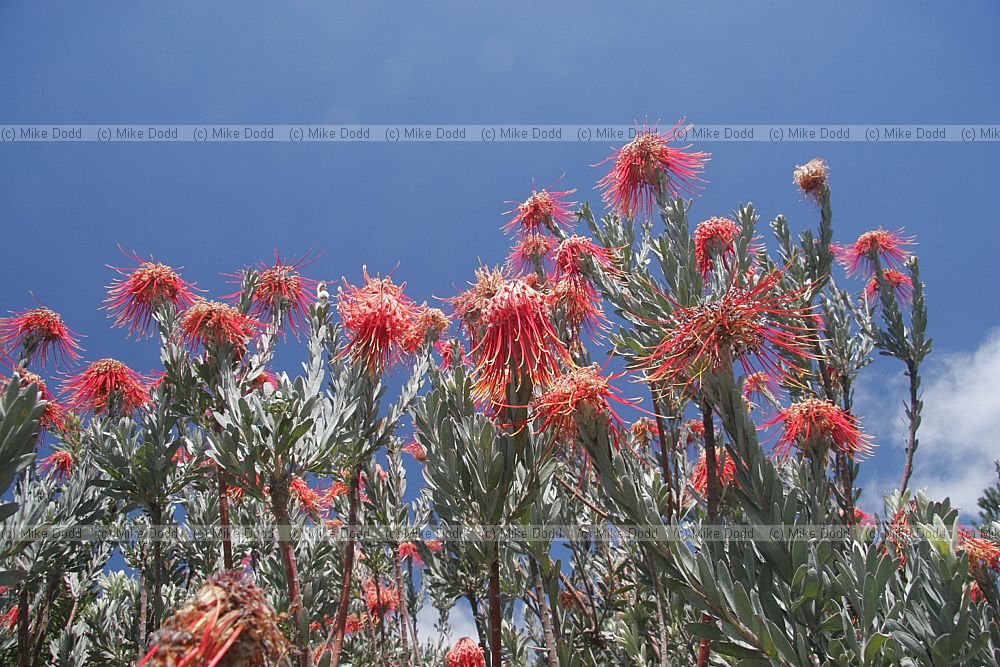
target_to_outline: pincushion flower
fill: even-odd
[[[300,269],[312,261],[306,258],[285,263],[277,252],[273,266],[262,262],[258,268],[258,278],[256,287],[252,294],[250,315],[261,322],[272,323],[278,326],[287,321],[289,327],[296,336],[308,325],[310,302],[319,282],[300,275]]]
[[[64,450],[55,450],[53,453],[41,461],[41,470],[52,475],[57,479],[69,479],[72,475],[75,463],[71,452]]]
[[[378,581],[373,577],[366,581],[363,586],[365,601],[369,614],[375,619],[385,614],[397,611],[399,607],[399,596],[395,586],[389,585],[383,580]]]
[[[265,325],[230,305],[214,301],[200,300],[183,313],[181,320],[181,330],[187,343],[194,349],[229,346],[240,356],[245,353],[250,342]]]
[[[468,359],[464,345],[458,339],[448,339],[435,341],[434,347],[435,351],[441,356],[440,368],[445,369],[451,369],[455,368],[456,364],[467,365]]]
[[[418,548],[413,542],[403,542],[399,544],[398,553],[400,561],[410,558],[415,566],[423,566],[423,561]]]
[[[184,280],[176,270],[164,264],[146,261],[135,255],[129,255],[140,264],[133,268],[113,267],[122,277],[107,287],[108,295],[105,308],[111,312],[116,327],[127,327],[130,335],[141,337],[149,334],[152,317],[157,308],[165,304],[171,304],[178,310],[186,309],[194,302],[193,285]]]
[[[136,667],[178,667],[182,665],[203,665],[290,664],[291,646],[279,627],[280,619],[265,598],[264,592],[240,572],[222,572],[211,577],[189,601],[164,622],[160,630],[152,635],[150,649]]]
[[[415,440],[413,440],[403,446],[401,451],[404,451],[411,455],[417,462],[424,463],[427,459],[427,455],[425,449]]]
[[[782,277],[781,271],[775,270],[751,286],[732,286],[716,301],[689,307],[678,307],[669,321],[662,323],[667,331],[662,341],[638,362],[649,380],[684,385],[706,373],[728,369],[736,360],[753,373],[756,364],[765,372],[788,377],[778,357],[778,352],[809,358],[811,342],[808,325],[814,319],[810,306],[802,304],[802,289],[787,294],[778,292]]]
[[[659,429],[656,423],[653,419],[646,417],[640,417],[631,425],[630,430],[632,434],[640,445],[644,447],[649,445],[659,434]]]
[[[509,404],[508,389],[526,385],[545,387],[560,373],[560,362],[568,362],[569,358],[553,326],[545,296],[522,280],[513,280],[505,283],[482,310],[482,335],[472,353],[475,360],[477,373],[476,390],[479,396],[498,405]]]
[[[988,539],[976,536],[976,532],[966,528],[959,528],[956,550],[967,555],[970,564],[970,568],[974,571],[981,569],[1000,569],[1000,546]]]
[[[74,338],[76,334],[66,326],[59,314],[45,307],[40,307],[18,313],[6,318],[0,318],[0,337],[9,355],[17,358],[19,350],[29,363],[39,362],[44,366],[51,357],[58,363],[63,364],[79,360],[81,348]]]
[[[505,215],[515,213],[514,217],[504,226],[504,230],[508,232],[519,229],[526,234],[535,234],[543,228],[570,228],[575,224],[570,209],[576,202],[563,201],[565,197],[575,193],[575,189],[560,192],[544,189],[540,191],[535,191],[524,201],[518,204],[516,209],[505,212]]]
[[[598,334],[605,326],[606,318],[603,312],[601,299],[599,294],[587,277],[583,275],[565,277],[554,284],[549,295],[549,299],[554,307],[561,313],[575,337],[584,328],[593,336]]]
[[[92,409],[95,414],[105,412],[112,406],[126,414],[130,414],[145,405],[149,399],[145,378],[122,362],[114,359],[104,358],[91,364],[83,371],[65,382],[63,389],[69,393],[68,403],[72,408],[83,411]]]
[[[558,377],[551,384],[532,404],[534,417],[541,422],[538,430],[553,433],[558,441],[574,443],[578,430],[576,420],[597,421],[603,427],[607,427],[616,443],[620,442],[622,421],[611,405],[610,400],[630,406],[630,402],[617,396],[617,391],[601,373],[599,366],[595,364],[573,370]]]
[[[295,476],[290,483],[289,489],[298,502],[302,512],[314,515],[320,515],[326,512],[329,508],[329,504],[328,497],[311,488],[303,478]]]
[[[550,237],[539,234],[529,234],[522,237],[514,247],[507,260],[508,266],[519,273],[529,273],[540,268],[544,271],[550,266],[550,255],[556,246],[556,241]]]
[[[479,267],[475,272],[476,282],[467,290],[454,297],[445,300],[451,304],[455,315],[460,321],[474,347],[478,338],[482,314],[491,300],[506,283],[506,278],[500,270],[487,267]]]
[[[777,378],[765,372],[754,372],[745,376],[742,388],[742,393],[744,400],[748,402],[748,407],[753,408],[758,407],[755,399],[762,398],[772,404],[776,403],[778,395],[780,391],[780,386]]]
[[[702,452],[701,456],[692,471],[689,482],[694,491],[703,497],[707,496],[708,480],[708,466],[706,453]],[[732,481],[736,472],[736,462],[732,455],[728,452],[717,451],[716,457],[717,475],[720,486],[724,487]]]
[[[429,307],[425,304],[418,308],[415,325],[407,339],[403,342],[402,347],[406,354],[415,354],[425,343],[430,342],[436,343],[441,335],[446,332],[450,325],[450,319],[442,310]]]
[[[21,386],[35,385],[37,389],[39,398],[47,403],[40,419],[40,426],[45,429],[54,428],[61,430],[65,427],[65,411],[63,407],[56,399],[44,380],[38,375],[22,367],[14,366],[14,374],[18,376]],[[0,376],[0,383],[4,378]]]
[[[855,417],[841,408],[826,400],[815,398],[808,398],[793,404],[781,411],[770,421],[763,425],[763,429],[779,425],[783,430],[774,450],[778,457],[788,457],[795,447],[813,454],[816,450],[810,449],[818,444],[820,452],[826,451],[826,445],[831,445],[837,450],[853,458],[859,458],[869,453],[872,448],[869,438],[861,432]]]
[[[793,176],[793,181],[806,196],[818,203],[821,202],[828,190],[829,167],[824,159],[816,157],[803,165],[796,166]]]
[[[342,323],[348,335],[347,353],[355,363],[361,364],[374,374],[380,373],[403,358],[412,345],[421,309],[410,299],[403,294],[405,283],[397,285],[389,277],[382,279],[370,277],[365,268],[364,273],[365,283],[360,286],[347,285],[339,297],[338,306]]]
[[[687,151],[691,146],[677,147],[669,145],[680,134],[688,130],[691,126],[683,126],[681,120],[669,132],[659,133],[655,126],[651,128],[645,125],[638,131],[636,138],[599,164],[613,161],[612,169],[597,184],[604,188],[603,199],[616,212],[624,217],[633,217],[639,214],[649,215],[654,211],[657,199],[667,196],[677,196],[681,193],[692,192],[702,180],[699,176],[710,156],[708,153]]]
[[[615,275],[621,274],[613,254],[609,249],[598,245],[585,236],[573,235],[561,241],[554,254],[555,277],[557,280],[568,276],[585,276],[588,262],[599,267],[608,273]]]
[[[698,224],[694,234],[696,263],[703,277],[714,269],[714,262],[720,259],[724,260],[735,255],[734,241],[742,231],[741,227],[731,219],[723,217],[713,217]]]
[[[855,275],[862,271],[867,275],[872,275],[874,271],[873,257],[878,256],[883,268],[899,267],[911,254],[904,247],[914,243],[913,238],[903,236],[903,230],[891,231],[882,229],[865,232],[855,242],[845,246],[834,246],[833,250],[836,256],[845,267],[849,275]]]
[[[445,657],[446,667],[485,667],[485,657],[483,649],[475,642],[468,637],[463,637],[448,651]]]
[[[912,300],[913,290],[913,283],[910,276],[894,269],[888,269],[883,271],[883,275],[886,283],[890,288],[895,296],[899,301],[908,302]],[[880,289],[880,284],[877,276],[873,275],[866,286],[864,292],[865,298],[870,301],[874,299],[879,295]]]

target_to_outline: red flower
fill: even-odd
[[[455,368],[456,363],[466,365],[468,361],[464,345],[459,341],[455,339],[439,340],[435,342],[434,348],[441,357],[440,367],[444,369]],[[456,350],[457,352],[457,362],[456,359]]]
[[[750,370],[756,362],[766,371],[788,377],[776,353],[780,351],[808,358],[811,343],[806,325],[813,317],[810,306],[800,305],[801,291],[783,294],[775,293],[784,275],[777,269],[752,286],[733,286],[715,302],[689,307],[677,307],[671,319],[664,323],[668,330],[664,338],[639,364],[650,380],[684,384],[706,372],[722,370],[738,360]]]
[[[476,270],[476,283],[469,289],[445,301],[451,303],[456,317],[460,320],[474,347],[478,339],[480,322],[483,312],[491,300],[507,282],[503,273],[497,269],[491,269],[487,267],[481,267]]]
[[[295,336],[308,325],[310,299],[319,282],[300,275],[299,270],[312,262],[307,258],[293,261],[289,264],[283,263],[280,255],[276,252],[274,266],[262,262],[259,266],[258,282],[252,296],[251,316],[264,323],[270,323],[280,326],[285,319]]]
[[[443,548],[443,544],[441,540],[435,539],[430,539],[425,542],[425,544],[432,553],[436,553],[440,552]]]
[[[418,566],[423,566],[423,561],[417,546],[411,542],[400,543],[398,552],[400,561],[411,558],[413,563]]]
[[[854,523],[864,526],[872,526],[876,525],[875,517],[859,509],[855,509],[855,516]]]
[[[214,301],[200,300],[182,314],[181,329],[189,345],[194,349],[200,346],[207,348],[211,346],[231,346],[240,357],[246,350],[250,342],[264,325],[230,305]]]
[[[264,369],[250,381],[250,390],[254,391],[262,389],[266,386],[270,386],[276,390],[280,388],[280,382],[277,376],[272,372],[266,369]]]
[[[756,397],[762,397],[772,404],[777,401],[777,396],[780,391],[780,387],[777,378],[765,372],[754,372],[745,376],[742,391],[743,398],[747,401],[750,407],[757,407],[753,399]]]
[[[586,276],[582,275],[576,275],[565,277],[554,284],[549,298],[553,305],[562,313],[566,323],[576,335],[584,328],[593,336],[603,329],[606,319],[601,306],[602,302],[599,294]]]
[[[828,190],[828,184],[829,168],[826,162],[821,158],[815,158],[803,165],[797,166],[794,172],[793,181],[802,191],[805,195],[819,204]]]
[[[541,267],[544,271],[547,267],[549,256],[556,245],[556,241],[550,237],[539,234],[529,234],[522,237],[508,257],[508,266],[522,273],[530,273]]]
[[[706,455],[704,451],[692,471],[690,482],[693,490],[703,497],[707,496],[708,480],[708,467]],[[724,462],[722,453],[717,451],[717,476],[721,487],[725,486],[734,478],[736,470],[736,462],[732,455],[726,452]]]
[[[614,255],[610,250],[594,243],[591,239],[581,236],[570,236],[561,242],[555,252],[554,258],[555,270],[555,276],[556,280],[569,276],[585,276],[588,260],[600,267],[606,272],[615,275],[620,275]]]
[[[397,285],[388,277],[384,279],[371,278],[364,269],[365,285],[358,287],[349,285],[339,297],[338,306],[344,327],[348,334],[347,352],[356,363],[362,363],[371,373],[379,373],[404,357],[414,338],[421,310],[414,302],[403,294],[405,283]]]
[[[884,268],[890,268],[902,264],[910,253],[903,248],[914,243],[913,239],[902,235],[903,229],[895,232],[880,229],[863,233],[855,243],[844,246],[834,246],[835,254],[845,267],[849,275],[856,275],[861,268],[867,276],[874,272],[873,256],[878,256]]]
[[[658,133],[656,127],[642,126],[635,139],[599,164],[614,160],[612,170],[598,182],[605,190],[603,198],[616,212],[625,217],[633,217],[638,213],[651,214],[655,209],[655,200],[666,195],[675,196],[683,192],[692,192],[702,180],[698,175],[710,157],[708,153],[686,151],[691,146],[673,147],[669,145],[678,135],[688,130],[691,126],[684,127],[680,121],[667,133]]]
[[[33,384],[37,386],[38,395],[46,404],[40,420],[40,427],[45,428],[54,428],[61,430],[65,428],[65,410],[56,400],[43,379],[38,375],[19,366],[14,366],[14,372],[19,378],[22,387]],[[0,375],[0,380],[4,379]]]
[[[714,267],[714,263],[717,258],[726,258],[735,255],[734,241],[740,234],[742,230],[740,226],[730,219],[722,217],[713,217],[698,224],[694,234],[696,262],[702,276],[706,276]]]
[[[448,651],[445,657],[446,663],[446,667],[485,667],[485,657],[483,649],[473,640],[467,637],[463,637]]]
[[[971,570],[984,569],[1000,569],[1000,547],[993,541],[980,537],[976,537],[975,531],[964,528],[960,528],[958,532],[958,543],[956,547],[957,551],[965,553],[969,560]]]
[[[690,419],[685,422],[685,426],[687,434],[686,439],[686,444],[689,445],[696,441],[700,441],[704,439],[706,431],[704,421],[701,419]]]
[[[16,629],[18,625],[19,615],[18,605],[14,605],[4,614],[0,616],[0,626],[12,631]]]
[[[497,405],[509,404],[508,389],[512,386],[519,387],[526,384],[545,387],[560,373],[559,362],[570,360],[553,326],[545,297],[522,280],[514,280],[505,283],[486,305],[482,313],[483,334],[473,351],[478,377],[476,385],[477,393]]]
[[[64,383],[64,390],[70,392],[69,404],[74,408],[80,410],[92,410],[96,413],[104,412],[112,405],[119,408],[125,413],[131,413],[146,404],[149,398],[143,377],[120,361],[113,359],[102,359],[89,365],[87,369]]]
[[[426,462],[427,458],[426,450],[415,440],[404,445],[402,450],[410,454],[416,460],[421,463]]]
[[[551,228],[558,227],[572,227],[574,223],[570,209],[575,203],[563,201],[563,197],[573,194],[576,189],[559,192],[551,192],[547,190],[536,191],[527,199],[518,205],[516,209],[503,214],[517,213],[503,228],[509,232],[518,227],[527,234],[533,234],[539,231],[543,227]]]
[[[51,355],[58,363],[74,362],[80,359],[80,347],[74,339],[75,333],[65,325],[60,315],[44,306],[19,313],[11,317],[0,319],[0,336],[9,355],[16,356],[18,348],[23,351],[29,364],[39,360],[44,366]]]
[[[291,481],[289,488],[292,493],[298,501],[302,512],[314,515],[319,515],[324,513],[328,508],[328,497],[311,488],[305,480],[300,477],[296,476]]]
[[[450,325],[450,318],[440,309],[427,307],[426,303],[419,308],[416,318],[416,323],[407,339],[403,343],[402,348],[406,354],[415,354],[425,342],[432,341],[436,344],[440,336],[447,331]]]
[[[349,614],[346,619],[345,626],[345,635],[348,636],[361,630],[365,627],[366,617],[358,614]]]
[[[144,336],[148,333],[153,314],[159,306],[170,302],[177,310],[183,310],[194,302],[193,285],[187,282],[170,266],[143,260],[139,256],[129,255],[140,265],[132,268],[110,267],[123,276],[108,287],[107,309],[111,311],[114,318],[114,327],[128,327],[130,335]]]
[[[364,583],[363,587],[367,607],[369,614],[376,618],[385,614],[397,611],[399,607],[399,597],[395,586],[388,585],[385,581],[376,581],[374,577]]]
[[[534,416],[541,421],[540,430],[553,432],[558,440],[565,442],[574,442],[577,434],[577,418],[590,421],[599,420],[608,428],[614,441],[620,442],[622,420],[611,406],[609,400],[630,406],[628,401],[616,396],[617,390],[610,385],[607,378],[603,377],[597,364],[573,370],[558,377],[533,403]]]
[[[783,431],[774,451],[780,458],[789,456],[793,447],[804,449],[818,442],[823,444],[832,443],[835,449],[855,458],[862,456],[870,452],[872,447],[869,438],[860,431],[855,417],[829,401],[815,398],[809,398],[793,404],[778,413],[776,417],[764,425],[763,429],[781,424]]]
[[[630,431],[639,443],[645,446],[652,442],[653,439],[659,435],[659,429],[656,422],[652,419],[647,417],[641,417],[631,424]]]
[[[912,278],[906,274],[894,269],[888,269],[883,271],[883,275],[885,280],[898,300],[908,302],[912,300],[913,288]],[[864,295],[867,300],[872,300],[879,295],[880,286],[877,276],[873,275],[865,288]]]
[[[52,454],[41,462],[41,470],[44,472],[51,472],[53,476],[59,479],[67,479],[72,477],[74,462],[73,456],[69,451],[63,450],[55,450]]]

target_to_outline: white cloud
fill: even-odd
[[[924,407],[922,424],[918,433],[919,447],[916,453],[911,486],[925,489],[931,498],[940,499],[951,497],[953,505],[969,512],[977,512],[976,502],[985,487],[992,485],[997,479],[993,461],[1000,456],[1000,329],[990,333],[973,353],[932,354],[924,379],[923,392]]]
[[[450,631],[442,636],[436,628],[439,616],[438,611],[432,606],[427,603],[418,613],[416,619],[418,630],[418,638],[422,644],[429,640],[434,641],[442,637],[446,644],[451,644],[463,637],[477,638],[477,632],[474,619],[467,603],[462,600],[450,610],[448,620]]]

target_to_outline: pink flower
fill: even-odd
[[[903,248],[914,243],[912,238],[903,236],[903,229],[895,232],[882,229],[866,232],[859,237],[857,241],[846,246],[834,246],[834,253],[845,267],[849,275],[856,275],[861,269],[867,275],[872,275],[874,271],[873,257],[877,256],[881,261],[883,269],[897,267],[903,263],[910,253]]]
[[[372,373],[381,373],[392,364],[401,360],[412,346],[421,310],[414,302],[403,294],[405,283],[397,285],[389,277],[382,279],[372,278],[364,270],[365,285],[359,286],[348,285],[339,298],[338,306],[344,328],[348,335],[347,352],[352,360],[363,365]]]
[[[895,296],[899,301],[908,302],[912,300],[913,290],[913,283],[911,277],[906,274],[894,269],[888,269],[883,271],[884,280],[889,286]],[[865,298],[870,301],[877,297],[880,291],[880,286],[877,276],[873,275],[866,286],[864,293]]]
[[[250,315],[261,322],[281,324],[275,320],[280,317],[287,322],[292,332],[296,335],[307,326],[309,316],[308,312],[311,297],[318,283],[314,280],[301,276],[298,270],[312,262],[306,258],[285,264],[276,251],[274,265],[261,263],[259,267],[258,282],[253,294]]]
[[[149,397],[145,384],[145,378],[120,361],[113,359],[102,359],[91,364],[82,372],[66,381],[63,388],[70,393],[69,404],[76,410],[92,410],[96,413],[104,412],[111,406],[116,406],[128,415],[148,403]]]
[[[694,233],[696,262],[701,273],[705,277],[714,267],[714,262],[718,259],[725,259],[735,255],[734,241],[740,234],[742,230],[734,221],[723,217],[713,217],[698,224]]]
[[[683,126],[681,120],[668,132],[660,134],[655,126],[651,128],[644,124],[635,139],[599,164],[613,160],[613,167],[606,176],[599,181],[599,186],[605,188],[603,198],[616,212],[625,217],[633,217],[637,214],[651,214],[655,209],[656,200],[667,195],[676,196],[683,192],[692,192],[702,180],[699,176],[710,156],[708,153],[687,151],[690,146],[674,147],[669,144],[680,134],[688,130],[692,126]]]
[[[404,542],[399,544],[398,552],[400,561],[410,558],[414,565],[421,566],[424,564],[418,548],[413,542]]]
[[[468,637],[463,637],[448,651],[445,657],[446,667],[485,667],[485,657],[483,649],[475,642]]]
[[[805,450],[819,443],[822,449],[828,442],[837,450],[855,459],[867,454],[872,450],[870,439],[860,431],[855,417],[829,401],[815,398],[809,398],[793,404],[778,413],[775,418],[763,425],[765,429],[779,424],[783,430],[775,449],[775,454],[782,458],[790,455],[793,447]]]
[[[509,232],[517,228],[527,234],[535,234],[543,228],[572,227],[574,222],[569,208],[576,203],[563,201],[563,198],[574,193],[575,189],[560,192],[544,190],[533,192],[531,196],[523,202],[518,204],[515,209],[504,214],[517,213],[503,228]]]
[[[111,267],[123,276],[108,287],[107,308],[115,318],[114,327],[127,327],[130,335],[141,337],[148,334],[155,309],[164,304],[171,303],[178,311],[187,308],[194,302],[193,285],[182,279],[178,272],[171,267],[163,264],[146,261],[135,255],[129,255],[140,265],[132,268]]]
[[[60,315],[44,306],[19,313],[7,318],[0,318],[0,336],[9,355],[17,356],[19,349],[24,352],[29,363],[40,361],[44,366],[51,355],[59,363],[74,362],[80,359],[80,347],[74,338],[75,333],[65,325]]]
[[[264,324],[243,313],[233,306],[215,301],[200,300],[185,312],[181,319],[181,330],[188,344],[194,349],[200,346],[207,348],[211,346],[229,346],[240,356],[245,353],[251,340],[264,328]]]

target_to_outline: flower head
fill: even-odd
[[[481,319],[484,311],[492,299],[506,283],[506,278],[500,270],[487,267],[479,267],[475,272],[476,282],[467,290],[454,297],[446,299],[452,306],[455,316],[459,318],[463,327],[475,346],[479,332]]]
[[[65,325],[60,315],[45,307],[41,307],[21,312],[7,318],[0,318],[0,338],[10,356],[17,356],[19,348],[23,353],[30,364],[38,360],[44,366],[52,356],[58,363],[74,362],[80,359],[80,347],[74,338],[75,333]]]
[[[884,268],[891,268],[901,265],[910,253],[903,248],[914,243],[913,238],[903,236],[903,229],[895,232],[881,229],[865,232],[853,243],[846,246],[834,246],[834,253],[845,267],[849,275],[855,275],[862,269],[866,275],[871,275],[874,271],[874,263],[873,258],[877,256]]]
[[[399,597],[398,592],[394,586],[388,584],[384,581],[379,581],[373,577],[364,583],[363,587],[367,609],[370,615],[377,618],[385,614],[397,611],[399,607]]]
[[[130,335],[141,337],[148,334],[153,315],[157,308],[164,304],[170,303],[178,310],[186,309],[194,302],[193,285],[184,280],[176,270],[164,264],[143,260],[137,256],[131,257],[140,264],[133,268],[111,267],[122,276],[109,286],[106,307],[114,318],[114,327],[127,327]]]
[[[557,248],[554,255],[555,275],[556,280],[566,277],[581,277],[585,275],[588,261],[598,266],[608,273],[615,275],[621,274],[613,254],[609,249],[595,244],[590,238],[576,235],[564,239]]]
[[[314,515],[320,515],[324,513],[329,509],[328,498],[309,486],[307,482],[302,477],[294,476],[290,483],[289,489],[298,502],[302,512]]]
[[[828,184],[829,168],[824,159],[816,157],[803,165],[796,166],[793,176],[793,181],[805,195],[818,203],[822,200],[828,190]]]
[[[662,341],[640,360],[640,365],[650,380],[684,384],[704,373],[721,370],[738,360],[746,368],[755,370],[754,364],[771,373],[788,376],[777,357],[779,352],[808,358],[810,343],[807,324],[814,318],[810,307],[801,303],[801,292],[777,293],[782,277],[781,271],[775,270],[751,286],[732,286],[716,301],[689,307],[678,307],[669,321],[665,322],[667,332]]]
[[[183,313],[181,324],[181,329],[186,340],[192,348],[218,346],[230,346],[240,357],[245,352],[250,342],[265,325],[230,305],[214,301],[200,300]]]
[[[694,233],[696,264],[704,277],[714,269],[714,262],[718,259],[724,259],[735,254],[734,240],[740,235],[742,228],[731,219],[723,217],[713,217],[698,224]]]
[[[568,361],[568,355],[553,326],[545,296],[522,280],[512,280],[505,283],[485,305],[481,318],[483,331],[473,351],[478,376],[476,390],[480,397],[491,400],[495,404],[508,404],[508,387],[521,386],[527,383],[534,386],[546,386],[560,373],[559,361]]]
[[[73,469],[75,463],[71,452],[64,450],[55,450],[51,455],[42,460],[41,465],[41,470],[52,475],[57,479],[67,479],[72,477]]]
[[[512,213],[517,214],[504,226],[504,230],[509,232],[518,228],[526,234],[534,234],[546,227],[572,227],[574,223],[570,209],[576,202],[563,201],[563,198],[574,193],[575,189],[560,192],[546,190],[536,191],[524,201],[518,204],[516,209],[505,212],[505,215]]]
[[[445,369],[451,369],[455,368],[456,364],[466,365],[468,360],[465,348],[461,341],[453,339],[435,341],[434,347],[435,351],[441,356],[440,368]]]
[[[693,191],[701,179],[699,175],[710,156],[708,153],[687,151],[690,146],[674,147],[669,143],[691,127],[678,122],[671,130],[660,134],[655,126],[651,128],[645,125],[639,130],[635,139],[599,164],[613,160],[613,166],[609,173],[599,181],[599,186],[605,188],[603,198],[616,212],[625,217],[653,213],[656,199],[668,195],[677,197],[680,193]]]
[[[571,275],[563,278],[552,285],[549,299],[554,307],[562,314],[566,323],[576,336],[582,329],[586,329],[592,336],[597,334],[605,328],[606,318],[603,312],[601,299],[596,289],[585,275]]]
[[[485,657],[483,649],[474,641],[468,637],[463,637],[448,651],[445,657],[446,667],[485,667]]]
[[[409,453],[417,462],[424,463],[427,459],[427,455],[425,449],[415,440],[406,443],[402,448],[402,451]]]
[[[598,365],[594,364],[573,370],[558,377],[551,384],[532,404],[535,416],[541,422],[540,430],[552,432],[561,442],[574,442],[577,434],[577,419],[596,420],[608,428],[617,445],[622,435],[622,420],[611,406],[610,401],[626,404],[631,404],[617,395],[617,391],[601,373]]]
[[[521,273],[529,273],[536,270],[536,266],[541,266],[543,270],[547,268],[550,254],[556,246],[556,241],[550,237],[540,234],[527,234],[522,237],[514,247],[507,260],[508,266]]]
[[[913,290],[913,283],[910,276],[894,269],[888,269],[883,271],[883,275],[886,283],[890,288],[897,299],[904,302],[908,302],[912,300]],[[880,291],[880,284],[877,276],[873,275],[866,286],[864,292],[865,298],[870,301],[877,297]]]
[[[958,532],[958,542],[956,550],[966,554],[969,560],[970,567],[973,571],[985,569],[1000,570],[1000,546],[991,540],[976,536],[976,532],[962,527]]]
[[[300,275],[300,269],[312,261],[307,258],[284,263],[276,251],[274,265],[260,263],[257,286],[252,295],[252,309],[249,315],[262,322],[279,324],[278,319],[286,321],[295,336],[307,326],[309,305],[318,282]]]
[[[402,347],[406,354],[415,354],[425,342],[431,341],[436,343],[442,334],[446,332],[450,325],[450,318],[440,309],[427,307],[426,303],[418,309],[418,313],[416,317],[416,323],[407,339],[403,343]]]
[[[65,410],[57,401],[44,380],[38,375],[20,366],[14,366],[14,374],[18,376],[22,387],[34,384],[37,388],[39,398],[47,403],[46,404],[39,423],[42,428],[55,428],[61,430],[65,427]],[[0,375],[0,380],[4,379]]]
[[[282,664],[290,658],[291,646],[279,627],[279,617],[266,600],[263,591],[241,572],[223,572],[215,575],[153,634],[150,649],[136,667],[172,667],[178,665],[243,665],[250,655],[261,664]]]
[[[640,445],[644,447],[649,445],[659,434],[659,429],[657,423],[652,419],[648,417],[640,417],[631,425],[630,430],[632,434]]]
[[[414,565],[421,566],[424,564],[418,548],[413,542],[404,542],[399,544],[398,553],[400,561],[410,558]]]
[[[347,285],[337,301],[343,325],[348,335],[347,353],[355,363],[363,364],[371,373],[380,373],[392,364],[402,359],[412,346],[421,310],[414,302],[403,294],[405,283],[397,285],[388,277],[382,279],[370,277],[365,268],[364,273],[365,283],[360,286]]]
[[[764,372],[754,372],[745,376],[742,389],[742,393],[744,400],[748,402],[750,408],[757,407],[755,399],[762,398],[773,404],[777,402],[777,397],[780,391],[778,379],[774,376]]]
[[[690,482],[692,489],[702,497],[707,496],[708,480],[708,466],[706,454],[703,452],[691,473]],[[717,475],[720,486],[724,487],[734,478],[736,471],[736,462],[732,455],[726,452],[724,459],[721,453],[717,453]]]
[[[861,457],[871,451],[872,446],[868,437],[862,433],[854,416],[828,401],[815,398],[809,398],[793,404],[778,413],[774,419],[763,425],[765,429],[779,424],[782,428],[782,433],[775,447],[775,453],[782,458],[790,455],[793,447],[797,447],[805,451],[816,452],[812,448],[819,444],[821,453],[829,443],[837,450],[855,458]]]
[[[71,407],[80,410],[92,410],[96,413],[106,412],[113,405],[124,413],[130,414],[148,403],[149,397],[144,378],[121,361],[106,358],[92,363],[83,371],[65,382],[64,389],[71,394],[68,400]]]

